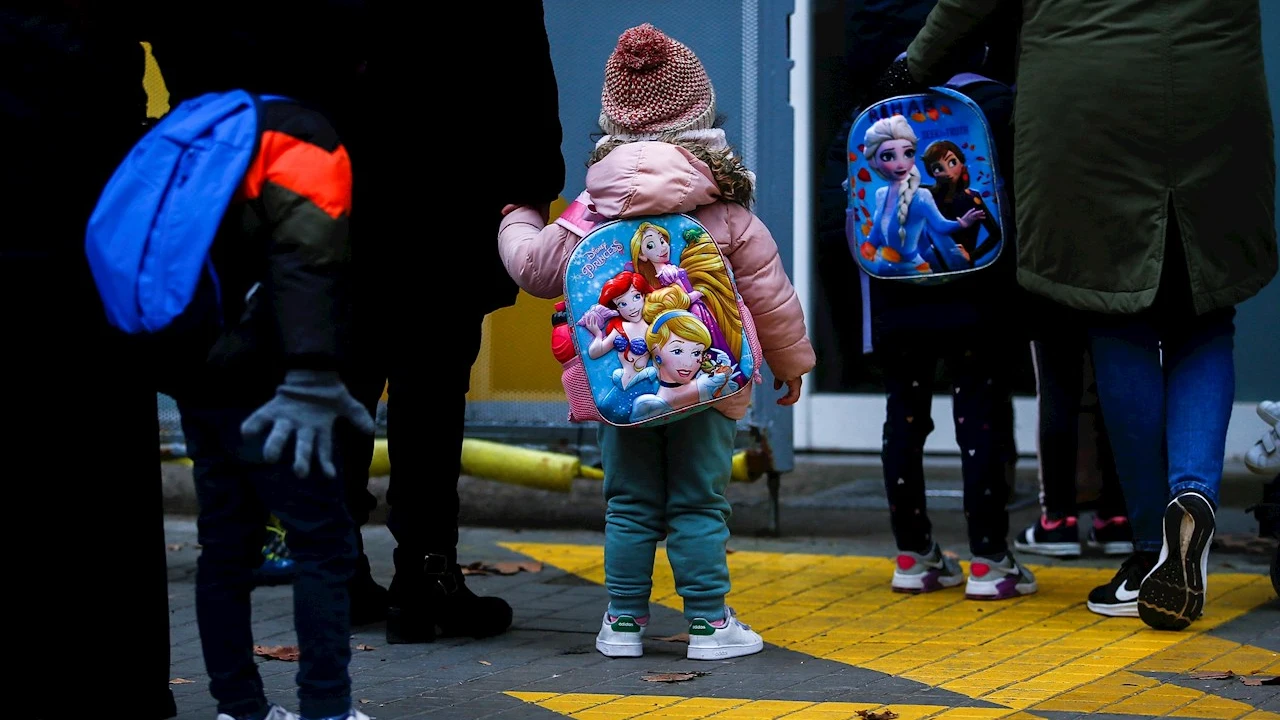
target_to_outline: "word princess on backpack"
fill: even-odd
[[[138,141],[107,182],[87,225],[85,248],[89,265],[110,324],[128,333],[159,333],[185,315],[193,323],[207,322],[220,301],[218,282],[209,253],[220,223],[253,158],[259,144],[259,103],[276,97],[257,97],[242,90],[223,93],[211,93],[186,101],[169,112]]]
[[[991,266],[1004,250],[1007,206],[992,134],[981,108],[959,89],[977,82],[996,82],[967,73],[926,92],[889,98],[866,107],[857,117],[848,136],[848,202],[846,233],[851,252],[862,269],[871,277],[928,284],[941,283]]]
[[[586,204],[576,200],[556,222],[582,237],[570,255],[564,283],[565,301],[556,353],[565,368],[562,378],[570,404],[571,421],[601,421],[620,427],[663,424],[710,407],[712,403],[745,390],[749,380],[759,381],[757,363],[761,356],[752,321],[738,293],[732,271],[707,229],[688,215],[674,214],[606,221],[585,211]],[[572,339],[572,354],[562,339],[566,325]]]

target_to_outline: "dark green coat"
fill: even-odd
[[[1177,222],[1182,234],[1195,309],[1200,313],[1237,304],[1256,294],[1277,272],[1274,135],[1263,61],[1259,0],[1021,0],[1023,16],[1015,111],[1014,185],[1019,246],[1019,282],[1032,291],[1079,310],[1132,314],[1152,305],[1159,284],[1169,222]],[[908,64],[915,80],[933,84],[945,78],[948,51],[1002,0],[940,0],[908,50]]]

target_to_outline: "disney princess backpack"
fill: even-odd
[[[563,367],[562,380],[570,406],[569,419],[574,422],[604,422],[617,427],[658,426],[706,409],[719,400],[746,391],[749,382],[760,380],[758,365],[761,352],[752,319],[737,290],[733,272],[707,229],[689,215],[672,214],[612,220],[593,214],[585,192],[555,221],[580,238],[570,256],[564,280],[564,300],[553,317],[552,350]]]
[[[852,255],[865,273],[874,279],[922,284],[940,284],[990,268],[1004,250],[1011,218],[992,131],[980,106],[964,91],[979,83],[994,83],[1011,93],[1007,86],[976,74],[966,73],[954,77],[944,86],[931,88],[924,92],[887,98],[863,108],[850,128],[847,145],[848,155],[846,235]]]

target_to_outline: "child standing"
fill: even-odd
[[[891,524],[898,550],[891,586],[894,591],[909,593],[930,592],[964,584],[968,599],[1001,600],[1037,592],[1034,575],[1019,564],[1009,548],[1008,467],[1014,456],[1011,403],[1014,362],[1022,345],[1017,339],[1023,295],[1014,276],[1015,241],[1008,236],[1000,256],[978,272],[932,287],[861,277],[870,299],[868,314],[875,347],[883,368],[887,403],[882,442],[882,463]],[[963,479],[963,504],[972,559],[967,579],[958,561],[946,555],[934,538],[927,511],[923,457],[925,441],[934,428],[931,407],[939,360],[950,369],[952,404]],[[923,173],[916,159],[914,134],[900,117],[873,124],[865,136],[866,155],[892,156],[909,171],[903,208],[924,202],[935,193],[943,200],[935,205],[951,209],[948,193],[949,172],[963,178],[966,170],[961,156],[943,151],[928,153]],[[981,107],[992,130],[1003,177],[1010,178],[1012,93],[1006,84],[982,80],[963,89]],[[990,208],[979,198],[965,206],[984,211],[970,216],[960,231],[984,221]],[[930,189],[922,186],[921,177],[926,171],[936,182]],[[987,252],[977,245],[964,251],[972,257]]]
[[[348,586],[357,558],[355,526],[346,508],[332,438],[341,421],[372,435],[376,426],[366,409],[350,395],[337,370],[346,345],[347,314],[342,290],[350,269],[346,228],[351,206],[352,171],[345,148],[325,116],[291,100],[261,100],[258,148],[209,251],[221,296],[221,317],[207,317],[166,360],[165,391],[177,400],[200,507],[197,523],[201,551],[196,576],[197,619],[204,659],[221,720],[300,720],[294,714],[268,702],[253,656],[249,608],[255,568],[261,560],[262,527],[273,513],[287,533],[294,566],[294,620],[300,652],[297,680],[302,720],[368,720],[352,706],[348,668],[351,653]]]
[[[778,404],[793,405],[801,393],[802,377],[816,364],[798,297],[786,275],[771,233],[749,208],[755,178],[733,154],[715,120],[715,92],[701,62],[690,49],[647,23],[624,32],[606,64],[600,124],[604,133],[591,156],[585,185],[591,211],[607,219],[686,212],[708,229],[733,270],[742,299],[753,318],[764,357],[775,376],[774,388],[788,387]],[[722,659],[757,653],[764,647],[760,636],[738,620],[724,601],[731,588],[726,553],[730,507],[724,495],[730,476],[737,420],[745,416],[751,393],[741,391],[706,410],[658,427],[618,428],[602,423],[599,428],[606,502],[605,575],[610,601],[595,645],[610,658],[642,656],[642,637],[648,620],[654,558],[658,542],[666,535],[667,553],[689,625],[689,659]],[[547,227],[535,208],[509,208],[499,235],[500,252],[508,272],[524,290],[543,298],[559,297],[568,259],[579,237],[557,223]]]

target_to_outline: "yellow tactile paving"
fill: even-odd
[[[734,585],[729,602],[770,644],[817,657],[889,674],[1002,706],[998,708],[948,708],[940,706],[892,706],[903,720],[944,717],[948,720],[1030,719],[1038,712],[1097,712],[1226,720],[1280,720],[1280,716],[1254,710],[1246,704],[1136,674],[1228,670],[1241,674],[1277,671],[1280,654],[1203,634],[1244,614],[1275,597],[1267,577],[1248,574],[1211,575],[1207,614],[1184,633],[1150,631],[1137,618],[1103,618],[1087,611],[1082,601],[1087,590],[1110,579],[1113,569],[1034,567],[1041,591],[1033,596],[995,603],[965,601],[961,590],[911,596],[890,592],[891,563],[885,558],[738,551],[729,556]],[[634,714],[614,696],[567,694],[536,698],[526,692],[512,695],[574,718],[692,717],[739,718],[855,718],[861,704],[731,700],[720,709],[677,703],[647,707]],[[601,546],[509,543],[504,546],[593,582],[604,583]],[[654,602],[680,610],[669,566],[660,550],[654,578]]]

